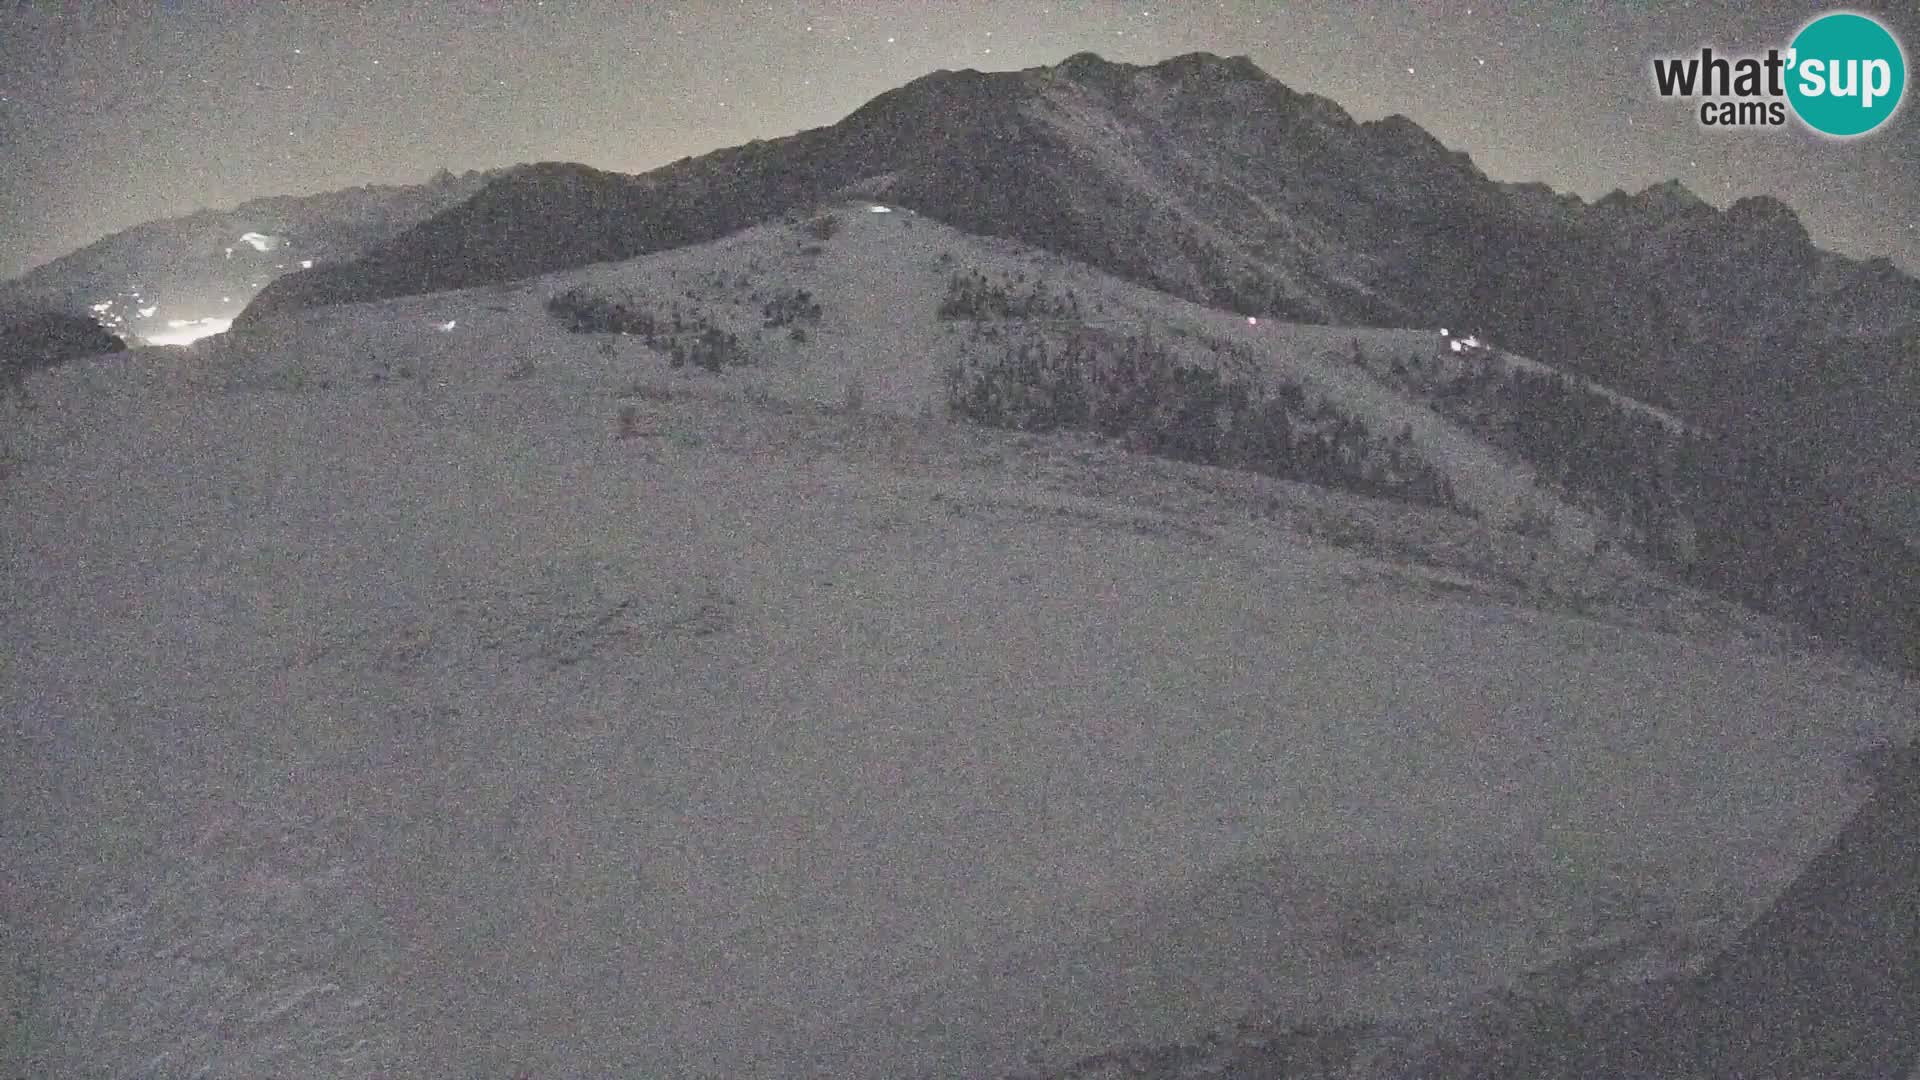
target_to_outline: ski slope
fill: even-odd
[[[931,318],[951,237],[892,215],[850,218],[819,257],[774,232],[503,288],[321,310],[191,350],[145,350],[35,374],[32,410],[8,413],[0,531],[5,921],[17,949],[9,1066],[25,1075],[967,1076],[1071,1061],[1118,1042],[1178,1036],[1238,1013],[1422,1015],[1626,927],[1680,928],[1659,963],[1685,964],[1752,919],[1861,801],[1852,755],[1913,722],[1913,690],[1887,674],[1804,653],[1684,590],[1664,590],[1665,615],[1599,598],[1586,616],[1563,606],[1572,579],[1499,582],[1575,570],[1485,523],[1131,456],[1089,440],[980,433],[918,416],[947,337]],[[812,339],[736,375],[674,374],[636,342],[567,334],[540,306],[571,281],[686,288],[713,271],[802,279],[829,313]],[[1413,543],[1488,552],[1484,579],[1330,543],[1336,525],[1363,522]],[[1422,428],[1489,492],[1504,465]],[[1321,374],[1352,401],[1393,409],[1373,388]],[[750,333],[754,304],[703,301]],[[866,380],[866,412],[841,407],[853,377]],[[1612,588],[1647,591],[1645,574],[1626,566]],[[1225,334],[1231,318],[1165,309]]]

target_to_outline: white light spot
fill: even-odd
[[[313,259],[305,259],[301,261],[301,268],[306,269],[311,268],[314,264]]]
[[[1463,351],[1463,347],[1461,342],[1457,340],[1453,340],[1449,342],[1451,351],[1455,353],[1459,353]]]
[[[101,301],[91,305],[91,310],[97,313],[103,313],[111,309],[112,305],[112,301]]]
[[[892,212],[890,207],[875,204],[869,207],[869,213],[879,214],[890,213]]]
[[[141,308],[137,311],[140,318],[149,318],[156,314],[158,309],[158,305],[154,305]]]
[[[1250,315],[1247,319],[1248,325],[1258,325],[1258,318]]]
[[[1444,337],[1450,336],[1449,330],[1446,328],[1441,328],[1439,332]]]
[[[457,324],[457,320],[449,320],[438,325],[438,329],[444,332],[448,332],[454,329]]]

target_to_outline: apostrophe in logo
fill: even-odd
[[[1825,14],[1806,25],[1793,40],[1788,55],[1789,77],[1786,94],[1796,114],[1811,128],[1828,136],[1845,137],[1861,135],[1880,127],[1895,113],[1904,93],[1906,66],[1902,48],[1890,32],[1873,18],[1848,12]]]

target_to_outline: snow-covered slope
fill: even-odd
[[[1406,358],[1432,352],[1436,339],[1432,333],[1248,320],[1119,280],[1068,259],[1005,241],[969,236],[907,212],[872,214],[864,204],[846,204],[835,215],[845,231],[821,244],[786,222],[748,229],[712,244],[550,276],[535,292],[545,295],[576,285],[641,303],[684,302],[705,312],[722,326],[755,338],[754,353],[766,362],[739,375],[735,381],[785,399],[837,404],[856,381],[872,407],[915,416],[940,402],[942,368],[960,355],[964,334],[934,317],[955,270],[981,270],[1022,282],[1044,282],[1053,293],[1085,297],[1089,323],[1124,330],[1147,330],[1207,345],[1239,345],[1250,351],[1269,378],[1294,382],[1381,433],[1409,428],[1418,452],[1449,475],[1465,504],[1495,523],[1510,523],[1527,506],[1545,510],[1568,546],[1589,550],[1599,530],[1587,516],[1544,495],[1527,465],[1492,449],[1355,370],[1349,361],[1353,348],[1377,358]],[[806,288],[823,306],[823,322],[804,343],[762,328],[761,299],[783,289]],[[489,333],[483,321],[472,332]]]
[[[1317,355],[1352,348],[1351,331],[1254,326],[911,218],[841,209],[842,230],[808,255],[805,228],[774,224],[709,246],[502,287],[311,311],[183,350],[147,350],[37,373],[5,426],[0,531],[5,919],[17,949],[9,1067],[26,1075],[948,1076],[1063,1063],[1116,1043],[1177,1036],[1240,1012],[1422,1014],[1627,927],[1677,927],[1662,961],[1694,958],[1753,917],[1859,803],[1854,752],[1911,721],[1914,696],[1888,675],[1794,650],[1779,629],[1662,582],[1635,565],[1501,530],[1496,503],[1524,474],[1465,436]],[[1488,522],[1130,454],[1094,439],[985,433],[926,415],[940,362],[968,339],[933,317],[950,272],[1039,268],[1110,320],[1230,337],[1353,408],[1404,423],[1490,511]],[[543,306],[570,286],[669,298],[736,332],[760,363],[719,375],[669,368],[635,338],[569,333]],[[804,286],[824,311],[804,342],[763,326],[754,292]],[[1431,348],[1431,335],[1375,331],[1362,348]]]

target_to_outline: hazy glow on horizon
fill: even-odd
[[[146,344],[160,346],[186,345],[201,339],[223,333],[230,329],[233,321],[232,317],[220,318],[215,317],[192,320],[168,319],[168,331],[141,336]]]

